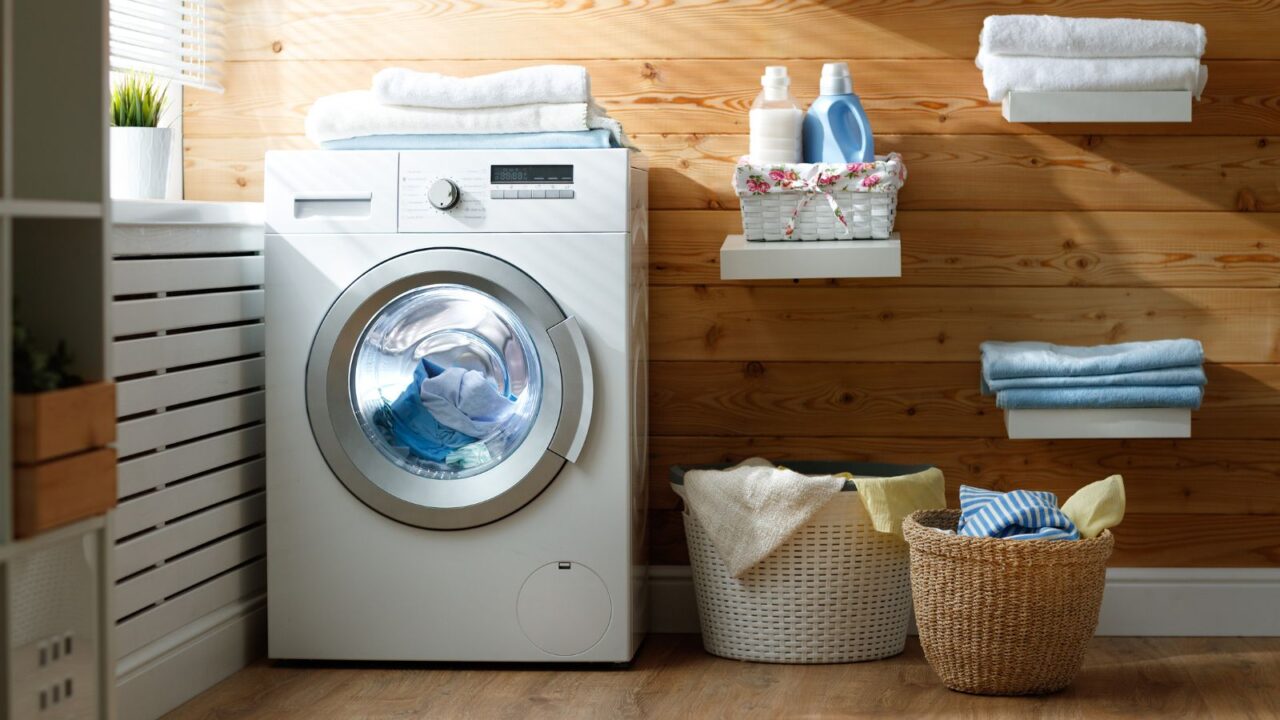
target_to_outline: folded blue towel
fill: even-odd
[[[322,142],[320,147],[331,150],[439,150],[462,149],[576,149],[617,147],[608,129],[592,129],[582,131],[492,134],[460,134],[370,135]]]
[[[1023,540],[1078,540],[1080,536],[1077,527],[1058,507],[1056,496],[1052,492],[1020,490],[1004,493],[962,485],[960,491],[961,518],[957,530],[958,535],[972,537],[984,537]]]
[[[997,378],[983,383],[983,393],[989,395],[995,392],[1018,388],[1061,388],[1080,387],[1097,388],[1113,386],[1205,386],[1206,378],[1203,368],[1199,366],[1188,366],[1135,372],[1092,376],[1057,376],[1039,377]]]
[[[1067,409],[1090,408],[1176,408],[1199,409],[1204,388],[1194,385],[1180,386],[1124,386],[1056,388],[1013,388],[996,392],[996,405],[1003,409]]]
[[[1188,366],[1203,365],[1203,348],[1198,340],[1176,339],[1086,347],[1078,346],[1063,346],[1040,342],[984,342],[981,346],[983,377],[986,382],[998,379],[1029,377],[1071,377],[1109,375]]]

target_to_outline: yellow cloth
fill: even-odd
[[[1125,511],[1125,494],[1122,476],[1117,474],[1085,486],[1072,495],[1061,508],[1062,512],[1067,515],[1077,527],[1082,538],[1093,538],[1099,535],[1102,531],[1117,525],[1121,522]]]
[[[918,473],[893,477],[856,477],[858,494],[877,531],[902,536],[902,521],[913,512],[919,510],[946,508],[945,487],[943,472],[935,467]]]

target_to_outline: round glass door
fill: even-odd
[[[556,339],[571,322],[541,286],[512,265],[488,255],[456,249],[430,249],[396,257],[373,268],[343,292],[322,322],[313,345],[307,373],[308,414],[318,445],[335,474],[352,493],[375,510],[401,522],[436,529],[464,528],[491,522],[518,510],[544,489],[564,465],[566,453],[554,451],[563,417],[582,418],[582,372],[564,378],[561,373],[590,362],[577,351],[564,364]]]

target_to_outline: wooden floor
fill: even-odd
[[[895,717],[982,718],[1280,718],[1280,639],[1216,638],[1096,638],[1076,684],[1061,693],[1041,698],[996,698],[969,696],[945,690],[925,662],[914,637],[903,655],[883,661],[848,665],[790,666],[743,663],[705,655],[697,636],[656,635],[649,639],[630,669],[506,665],[482,667],[282,664],[263,661],[243,670],[168,715],[170,719],[301,718],[316,720],[331,718],[807,718]]]

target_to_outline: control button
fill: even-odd
[[[547,197],[547,192],[543,189],[532,189],[531,192],[531,197],[535,199],[542,199]]]
[[[503,190],[493,189],[490,194],[491,199],[503,199]]]
[[[531,190],[518,190],[518,199],[527,199],[531,198]]]
[[[511,189],[507,189],[502,191],[502,195],[504,199],[514,199],[518,197],[518,193],[517,190]]]
[[[574,198],[575,192],[573,189],[560,189],[559,192],[559,198],[568,199]]]

